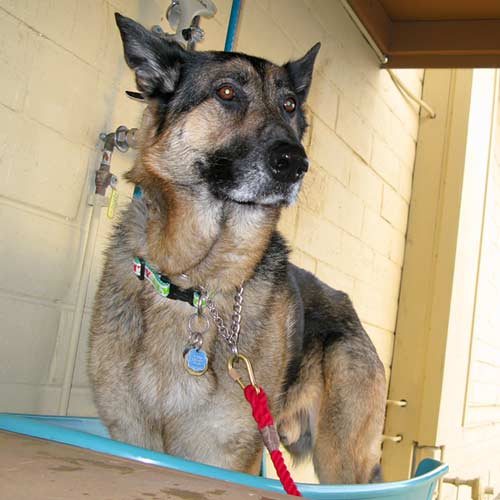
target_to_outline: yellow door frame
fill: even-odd
[[[448,446],[461,437],[467,389],[467,382],[484,204],[492,129],[495,122],[497,70],[426,70],[422,97],[433,106],[437,114],[436,119],[422,118],[418,138],[405,256],[402,278],[389,396],[390,400],[407,400],[407,406],[388,406],[385,435],[402,436],[401,441],[385,441],[382,462],[385,480],[398,480],[410,476],[413,461],[436,454],[436,447]]]

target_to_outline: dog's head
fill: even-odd
[[[142,160],[148,173],[174,184],[186,187],[207,186],[211,195],[219,199],[245,204],[280,206],[292,203],[298,194],[303,176],[308,168],[308,159],[300,141],[306,127],[303,106],[309,90],[315,58],[320,47],[319,42],[301,59],[279,66],[265,60],[238,53],[186,51],[176,44],[147,30],[132,20],[117,14],[116,19],[122,36],[126,61],[135,72],[137,85],[148,103],[145,122],[145,146]]]

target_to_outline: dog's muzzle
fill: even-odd
[[[269,163],[272,174],[275,179],[281,182],[293,183],[300,179],[308,169],[309,161],[302,146],[292,143],[280,141],[271,146],[269,153]]]

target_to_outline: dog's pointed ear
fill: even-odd
[[[315,60],[321,46],[322,45],[318,42],[300,59],[288,62],[284,67],[288,72],[293,83],[297,94],[304,100],[306,99],[310,87]]]
[[[181,66],[186,57],[186,51],[174,42],[170,42],[149,31],[133,20],[115,12],[116,23],[119,29],[123,43],[125,59],[129,67],[135,71],[137,87],[145,96],[150,98],[173,92],[180,76]]]

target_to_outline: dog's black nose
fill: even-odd
[[[296,144],[285,142],[276,142],[270,149],[269,155],[270,161],[270,168],[275,179],[284,182],[296,182],[308,169],[309,161],[302,146]]]

